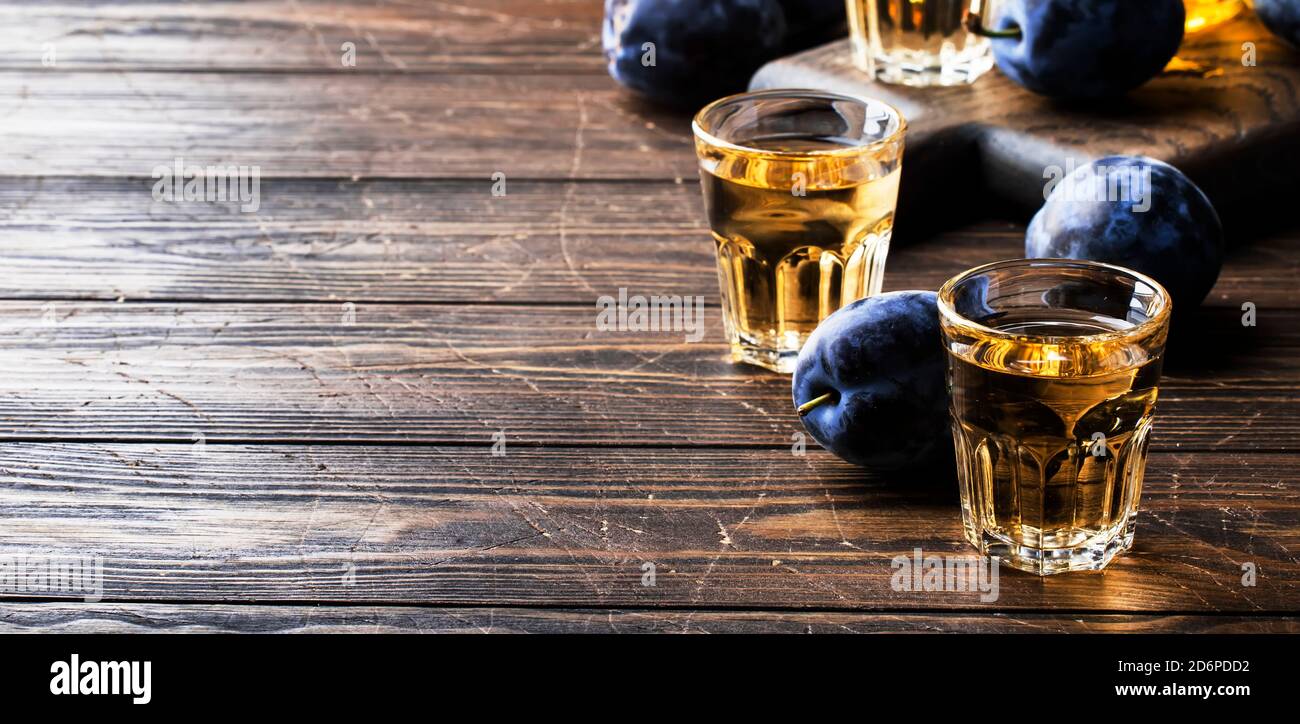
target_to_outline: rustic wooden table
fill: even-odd
[[[725,361],[713,267],[686,121],[633,100],[606,75],[599,51],[600,4],[592,0],[483,0],[402,4],[263,0],[244,3],[107,5],[84,2],[0,6],[0,361],[0,555],[103,557],[102,601],[10,591],[0,603],[0,631],[303,630],[664,631],[929,631],[1299,630],[1300,552],[1299,227],[1239,241],[1200,319],[1167,364],[1135,550],[1104,573],[1040,578],[1003,571],[999,598],[893,590],[891,558],[914,550],[965,555],[954,486],[944,479],[882,479],[840,462],[814,445],[796,455],[788,379]],[[885,287],[930,289],[970,265],[1020,254],[1021,227],[989,220],[928,238],[910,237],[902,220]],[[679,333],[603,333],[594,326],[597,296],[630,293],[702,294],[709,304],[706,340],[688,345]],[[176,162],[260,166],[260,209],[242,214],[235,204],[155,201],[152,170]],[[1257,305],[1258,326],[1241,325],[1242,303]],[[505,173],[506,195],[491,194],[495,173]],[[344,65],[344,43],[355,43],[355,67]]]

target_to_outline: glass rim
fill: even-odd
[[[1167,325],[1172,309],[1172,301],[1165,287],[1149,276],[1123,266],[1087,260],[1056,258],[1018,258],[992,262],[971,268],[952,277],[941,286],[937,294],[937,303],[940,319],[997,339],[1045,344],[1061,344],[1099,343],[1144,337]],[[1017,267],[1048,267],[1081,269],[1110,272],[1145,284],[1153,289],[1158,304],[1154,313],[1145,321],[1129,329],[1078,335],[1039,335],[1007,332],[989,327],[974,321],[957,312],[953,300],[957,286],[975,276],[992,271]]]
[[[699,110],[692,119],[692,130],[696,138],[713,146],[736,152],[759,155],[788,158],[815,158],[862,154],[902,140],[907,128],[907,122],[900,110],[891,104],[878,99],[807,88],[781,88],[741,92],[716,99]],[[814,151],[788,151],[760,148],[727,141],[704,128],[703,120],[706,115],[727,104],[763,98],[764,97],[810,98],[825,100],[837,100],[860,104],[864,107],[879,106],[899,122],[897,129],[884,137],[861,145],[847,146]]]

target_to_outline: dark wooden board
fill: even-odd
[[[656,609],[552,609],[494,607],[306,606],[131,604],[40,603],[0,605],[0,633],[528,633],[777,633],[794,634],[907,632],[1016,633],[1298,633],[1300,622],[1291,616],[1119,615],[1082,614],[1068,617],[1018,613],[983,615],[944,613],[915,614],[767,611],[676,611]]]
[[[995,70],[968,87],[915,89],[878,83],[852,66],[847,39],[774,62],[760,70],[751,83],[754,88],[809,87],[880,98],[898,107],[909,121],[901,203],[907,214],[934,214],[935,204],[953,205],[980,198],[985,191],[1030,211],[1042,204],[1046,167],[1082,163],[1109,154],[1144,154],[1167,161],[1188,173],[1231,220],[1245,223],[1270,201],[1287,203],[1300,189],[1300,55],[1276,39],[1249,13],[1227,25],[1186,38],[1178,58],[1199,68],[1199,72],[1165,72],[1119,101],[1063,105],[1025,91]],[[1243,66],[1243,43],[1254,43],[1257,65]]]
[[[941,594],[893,590],[891,558],[922,548],[928,555],[972,555],[962,537],[952,481],[877,478],[814,448],[799,457],[787,450],[532,448],[507,446],[502,457],[483,447],[230,446],[0,443],[0,552],[36,555],[103,555],[105,600],[306,601],[587,606],[791,608],[920,612],[935,610],[1083,613],[1178,612],[1285,612],[1292,609],[1300,586],[1300,507],[1295,454],[1155,452],[1148,467],[1135,550],[1104,573],[1041,578],[1003,570],[997,601],[984,603],[971,593]],[[1241,585],[1244,563],[1256,564],[1257,586]],[[646,562],[656,566],[656,586],[641,585]]]
[[[15,299],[98,299],[214,301],[494,302],[594,304],[595,297],[625,288],[632,294],[703,295],[710,305],[718,300],[713,244],[707,232],[699,189],[693,178],[678,183],[585,182],[574,194],[561,182],[521,181],[508,184],[506,197],[492,197],[488,181],[395,181],[265,180],[258,213],[240,214],[235,204],[174,204],[152,200],[151,179],[13,178],[0,180],[0,257],[8,273],[0,275],[0,297]],[[988,221],[926,238],[904,231],[895,236],[885,280],[886,289],[936,289],[944,280],[974,265],[1023,254],[1022,226]],[[1300,236],[1273,233],[1232,251],[1211,300],[1228,307],[1251,301],[1261,308],[1300,307],[1300,259],[1293,253]]]
[[[347,441],[487,443],[500,430],[512,441],[529,444],[786,446],[801,426],[792,410],[788,377],[732,364],[726,357],[717,307],[706,308],[706,337],[690,344],[682,332],[597,331],[595,306],[361,304],[0,302],[0,437],[27,439],[189,440],[195,433],[226,441]],[[1300,429],[1300,309],[1260,309],[1258,327],[1242,327],[1239,309],[1209,309],[1189,335],[1187,353],[1171,353],[1162,384],[1156,444],[1195,449],[1294,449]]]

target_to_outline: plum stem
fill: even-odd
[[[975,34],[985,37],[992,38],[1019,38],[1024,35],[1020,27],[1013,25],[1009,27],[1001,30],[993,30],[985,28],[981,26],[971,30]]]
[[[985,27],[983,19],[983,3],[979,0],[972,0],[966,18],[966,26],[968,31],[974,34],[990,38],[1019,38],[1023,36],[1022,28],[1010,23],[1008,28],[994,30]]]
[[[802,404],[797,407],[797,412],[800,417],[804,417],[815,408],[828,401],[834,396],[834,392],[829,392],[812,399]]]

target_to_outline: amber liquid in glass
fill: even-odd
[[[957,85],[972,82],[993,66],[989,40],[969,32],[964,25],[970,0],[851,0],[848,4],[850,32],[856,65],[885,82],[919,86],[940,85]]]
[[[1184,0],[1186,11],[1186,19],[1185,26],[1186,32],[1195,32],[1216,26],[1236,16],[1243,8],[1242,0]]]
[[[717,147],[698,140],[703,190],[710,228],[715,241],[725,321],[734,359],[790,373],[797,352],[819,321],[843,305],[863,297],[879,293],[893,225],[900,175],[901,144],[886,144],[880,154],[866,152],[850,139],[805,136],[749,140],[765,151]]]
[[[952,409],[967,540],[1016,567],[1042,574],[1077,568],[1077,561],[1054,563],[1051,550],[1091,550],[1099,565],[1131,545],[1162,360],[1136,342],[1116,339],[1084,344],[1067,342],[1069,338],[1132,329],[1132,323],[1074,310],[1050,310],[1051,318],[1043,320],[1044,310],[1036,309],[1032,320],[1009,314],[983,324],[1001,332],[1026,336],[1024,342],[976,335],[957,350],[949,346]],[[1042,336],[1066,340],[1064,344],[1043,343]]]

